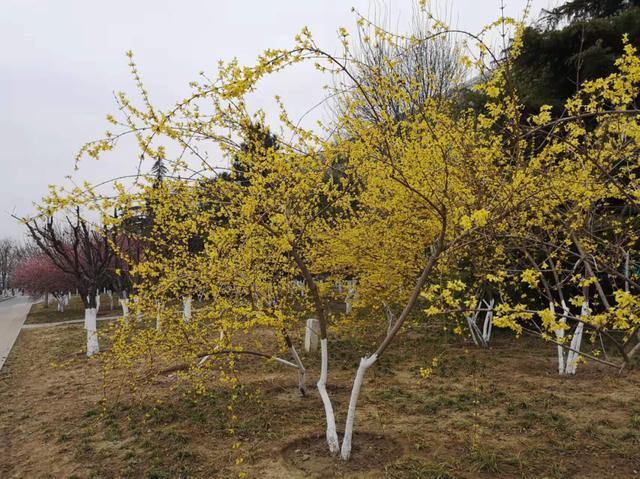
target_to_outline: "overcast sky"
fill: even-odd
[[[100,137],[107,127],[105,116],[115,111],[113,91],[134,91],[124,52],[132,50],[154,103],[167,108],[189,93],[188,81],[197,80],[200,70],[215,78],[217,61],[236,57],[248,64],[265,48],[287,47],[303,26],[308,26],[319,44],[330,50],[337,48],[336,31],[339,26],[354,28],[353,7],[365,14],[373,8],[385,10],[387,18],[401,27],[411,10],[412,0],[173,0],[1,0],[0,11],[0,199],[0,236],[20,237],[23,231],[10,214],[26,215],[32,212],[32,203],[46,194],[48,184],[60,184],[73,170],[75,154],[83,143]],[[322,98],[321,81],[311,68],[295,70],[285,78],[270,80],[255,100],[270,100],[276,92],[284,98],[293,116],[300,114]],[[498,18],[500,0],[449,0],[452,24],[475,33],[486,24]],[[106,179],[131,171],[133,163],[125,151],[100,162],[86,160],[81,166],[82,175],[95,181]],[[505,0],[507,15],[520,17],[526,0]],[[559,0],[533,0],[532,16],[536,17],[541,9],[555,6]]]

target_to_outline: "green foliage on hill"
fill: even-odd
[[[577,85],[585,81],[606,76],[614,71],[614,61],[623,52],[622,36],[627,33],[632,46],[640,46],[640,0],[573,0],[547,12],[542,21],[525,30],[523,51],[515,61],[514,74],[519,92],[527,110],[534,111],[544,104],[552,105],[554,115],[561,115],[564,101],[576,91]]]

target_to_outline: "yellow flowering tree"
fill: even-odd
[[[535,139],[536,150],[529,160],[543,167],[544,172],[536,181],[545,180],[550,194],[537,208],[522,210],[505,234],[503,243],[512,253],[501,268],[509,272],[500,279],[520,283],[520,289],[512,287],[503,311],[520,310],[520,315],[507,315],[497,320],[501,324],[522,332],[523,325],[516,320],[539,319],[528,324],[544,337],[558,343],[559,374],[574,374],[582,355],[612,364],[600,357],[607,342],[620,355],[622,367],[627,366],[639,350],[637,335],[640,325],[637,321],[637,277],[631,266],[635,259],[638,243],[638,112],[634,102],[640,92],[640,61],[634,48],[626,43],[624,56],[617,60],[618,72],[602,79],[586,82],[566,104],[566,115],[551,122],[548,107],[541,108],[540,114],[532,118],[522,136]],[[580,349],[583,331],[587,331],[596,347],[594,352],[588,355]],[[541,300],[549,306],[537,311]],[[580,309],[578,313],[571,311],[572,306]]]
[[[215,143],[243,175],[220,185],[227,224],[220,229],[235,239],[232,255],[236,268],[225,264],[224,272],[242,271],[246,279],[237,274],[226,285],[245,284],[249,291],[233,305],[218,313],[231,323],[224,330],[262,325],[275,326],[275,319],[292,311],[283,294],[264,293],[284,288],[296,276],[304,277],[319,325],[321,349],[321,368],[318,389],[325,409],[328,450],[349,459],[358,397],[365,373],[389,347],[404,325],[425,286],[438,280],[461,249],[480,238],[489,226],[503,224],[518,210],[540,200],[535,182],[522,189],[522,180],[536,174],[537,165],[531,168],[520,140],[520,110],[516,98],[505,89],[506,79],[502,67],[484,88],[490,99],[486,113],[460,110],[454,95],[449,100],[433,99],[420,92],[426,85],[412,84],[414,91],[394,88],[386,74],[369,70],[366,84],[359,82],[358,62],[351,62],[346,30],[340,31],[345,51],[339,58],[319,48],[305,29],[292,50],[267,50],[254,67],[241,67],[235,62],[222,66],[216,83],[195,84],[194,96],[178,104],[174,111],[162,113],[150,106],[144,112],[122,96],[121,101],[128,114],[127,125],[140,136],[144,155],[161,154],[153,145],[161,137],[189,146],[191,137]],[[326,308],[327,284],[346,275],[358,278],[358,301],[364,305],[399,304],[401,312],[380,330],[380,344],[371,355],[363,358],[356,374],[341,447],[337,433],[332,402],[326,389],[329,361],[329,324]],[[321,70],[352,80],[359,94],[345,97],[345,110],[332,125],[320,125],[319,131],[305,130],[290,120],[282,103],[280,120],[291,141],[279,141],[276,147],[258,133],[266,122],[263,112],[248,112],[246,98],[260,78],[293,64],[313,60]],[[221,291],[221,277],[210,281],[204,270],[220,268],[220,251],[205,244],[200,260],[207,264],[207,268],[188,268],[199,273],[192,277]],[[208,220],[195,220],[199,227],[190,228],[191,221],[173,214],[178,226],[172,226],[168,215],[169,229],[194,231],[200,228],[210,237],[216,229]],[[147,267],[176,271],[190,259],[174,261],[156,257]],[[185,186],[185,201],[171,197],[172,207],[183,202],[192,214],[202,208],[188,197],[197,187]],[[374,41],[396,42],[400,38],[376,29]],[[434,24],[435,37],[418,41],[435,41],[446,33],[444,25]],[[213,112],[201,116],[198,100],[206,98]],[[110,140],[86,148],[92,154],[110,146]],[[407,105],[407,111],[389,113],[388,104]],[[240,313],[246,306],[243,301],[249,300],[253,322]],[[210,172],[214,173],[201,151],[192,151]],[[228,302],[228,294],[210,298],[216,306]],[[180,283],[189,274],[169,275],[169,283]],[[357,114],[364,101],[372,117]],[[199,322],[192,321],[186,327],[194,329]],[[181,186],[170,194],[178,196]]]
[[[393,56],[378,59],[387,69],[361,62],[351,49],[348,31],[338,30],[343,51],[334,55],[318,46],[305,27],[291,49],[266,50],[251,67],[234,61],[220,65],[218,79],[192,83],[193,94],[165,112],[152,105],[132,59],[131,68],[140,89],[141,105],[119,94],[121,117],[108,119],[123,131],[87,145],[80,154],[98,157],[116,146],[118,139],[129,132],[136,137],[142,159],[171,162],[171,175],[163,183],[139,181],[129,189],[116,185],[117,196],[95,202],[101,210],[145,211],[151,220],[144,239],[149,249],[131,271],[139,278],[136,294],[143,322],[122,321],[115,330],[107,367],[129,367],[137,380],[171,362],[204,389],[207,375],[218,370],[220,379],[235,386],[237,378],[229,372],[242,355],[260,356],[297,369],[301,393],[305,391],[305,369],[293,344],[308,309],[318,320],[322,363],[317,386],[324,409],[328,450],[349,459],[358,399],[366,373],[391,346],[423,296],[431,315],[478,310],[478,289],[500,291],[501,303],[495,308],[495,324],[521,332],[537,314],[546,332],[566,329],[557,313],[521,297],[529,287],[555,306],[562,278],[547,279],[549,259],[540,247],[551,245],[560,269],[580,262],[582,287],[596,290],[603,313],[592,316],[595,300],[571,319],[604,333],[604,323],[623,329],[628,347],[638,329],[636,278],[620,272],[625,289],[606,292],[596,271],[617,268],[611,247],[622,237],[626,253],[636,248],[635,237],[620,232],[628,222],[612,214],[605,235],[600,228],[585,228],[613,199],[635,210],[638,198],[637,167],[638,114],[632,107],[640,74],[636,53],[629,47],[612,77],[587,84],[567,105],[567,116],[552,121],[547,108],[527,119],[510,81],[510,61],[520,48],[522,25],[504,18],[478,35],[469,35],[481,54],[475,63],[460,55],[462,66],[479,70],[489,79],[478,87],[487,100],[480,112],[460,105],[456,89],[464,78],[452,78],[451,95],[430,96],[437,78],[399,80]],[[363,319],[378,338],[377,347],[361,360],[355,375],[342,440],[338,436],[332,400],[326,386],[329,371],[331,319],[326,308],[333,284],[348,277],[357,280],[356,306],[375,313]],[[300,63],[314,65],[344,91],[338,116],[329,123],[306,129],[290,118],[282,101],[276,98],[280,110],[278,127],[268,131],[266,113],[248,108],[248,98],[262,79]],[[360,17],[358,23],[364,43],[386,43],[391,51],[431,41],[435,45],[452,30],[433,19],[429,35],[418,38],[392,34]],[[489,28],[514,25],[514,40],[508,57],[500,59],[482,41]],[[202,297],[197,309],[180,312],[179,301],[194,295]],[[216,153],[232,164],[231,173],[222,174],[211,158]],[[293,284],[303,278],[310,302],[303,305]],[[381,307],[398,309],[383,322],[376,313]],[[77,193],[72,199],[59,197],[53,202],[76,201],[85,197]],[[266,330],[273,341],[267,344],[260,339]],[[285,349],[291,353],[291,361],[277,355]],[[110,222],[122,225],[128,212]],[[492,59],[491,72],[484,64]]]

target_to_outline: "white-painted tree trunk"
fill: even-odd
[[[126,320],[129,316],[129,306],[128,304],[129,300],[125,297],[120,299],[120,304],[122,309],[123,315],[123,316]]]
[[[571,349],[568,352],[566,364],[566,375],[575,375],[577,369],[578,359],[580,355],[579,351],[580,351],[582,335],[584,327],[584,323],[579,323],[576,328],[570,345]]]
[[[341,458],[344,460],[348,460],[351,453],[353,429],[358,399],[366,371],[376,362],[377,357],[375,354],[369,357],[362,357],[354,380],[349,405],[343,440],[341,448]]]
[[[488,347],[491,337],[493,316],[494,314],[493,308],[496,300],[492,298],[489,303],[483,301],[487,308],[483,325],[482,337],[484,345],[484,347]]]
[[[327,339],[324,338],[320,340],[321,346],[321,372],[317,387],[323,403],[325,411],[326,423],[326,438],[329,449],[332,454],[336,454],[340,448],[336,429],[336,425],[333,407],[326,388],[326,384],[328,373],[328,352]]]
[[[476,321],[478,313],[476,310],[472,316],[468,316],[466,317],[469,327],[471,335],[473,341],[476,346],[480,346],[479,340],[477,336],[477,328]]]
[[[472,339],[475,345],[479,347],[488,347],[488,340],[485,341],[485,337],[483,333],[478,326],[478,317],[481,311],[482,304],[483,300],[480,300],[476,309],[471,316],[466,316],[470,331]],[[487,319],[485,315],[485,323],[483,326],[483,330],[486,329],[486,325]]]
[[[576,375],[578,361],[580,354],[581,342],[584,328],[584,324],[581,322],[576,326],[570,346],[571,348],[567,354],[567,358],[565,368],[565,374],[570,375]],[[584,301],[582,305],[581,316],[586,316],[590,314],[590,310],[588,301]]]
[[[159,333],[161,330],[161,305],[160,301],[156,301],[156,306],[157,310],[156,315],[156,329]]]
[[[95,299],[96,307],[96,315],[98,311],[99,311],[100,307],[100,295],[99,291],[97,292],[96,293]]]
[[[566,366],[565,349],[559,344],[557,345],[558,361],[558,370],[560,375],[564,375],[566,370]],[[564,329],[559,329],[554,331],[555,332],[558,343],[563,343],[564,339]],[[564,315],[568,314],[569,308],[563,300],[562,305]],[[551,300],[550,305],[550,309],[555,316],[555,306]],[[566,324],[564,316],[558,321],[562,324]]]
[[[143,320],[143,314],[140,307],[139,306],[139,298],[135,296],[134,300],[136,312],[136,318],[139,322]]]
[[[310,352],[317,352],[320,333],[320,328],[318,319],[313,318],[309,318],[307,321],[305,331],[305,351]]]
[[[579,322],[574,331],[571,342],[568,350],[558,344],[558,369],[560,375],[575,375],[577,370],[577,365],[580,354],[581,343],[584,329],[584,324]],[[564,301],[561,302],[564,316],[558,321],[562,324],[567,324],[565,319],[571,311]],[[584,301],[581,310],[581,316],[587,316],[590,312],[588,301]],[[563,330],[555,330],[556,336],[559,343],[563,342],[565,335]],[[554,306],[550,303],[550,310],[555,313]]]
[[[183,298],[183,317],[185,322],[189,322],[191,320],[192,316],[192,297],[190,296],[186,296],[184,297]]]
[[[295,362],[298,368],[298,374],[299,388],[300,392],[304,397],[307,394],[305,380],[306,371],[302,362],[293,344],[292,343],[290,349]]]
[[[85,308],[85,327],[87,334],[87,356],[90,357],[95,354],[99,353],[99,345],[97,331],[97,309],[93,308]]]
[[[110,307],[110,311],[112,311],[114,309],[113,296],[113,292],[110,290],[108,290],[107,293],[109,300]]]
[[[353,285],[353,281],[349,282],[348,281],[349,286],[347,296],[345,300],[345,304],[346,314],[351,314],[352,312],[352,300],[355,296],[355,288]]]

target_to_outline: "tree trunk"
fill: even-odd
[[[108,290],[107,293],[109,299],[110,307],[110,311],[113,311],[114,308],[113,293],[111,290]]]
[[[189,322],[191,320],[192,316],[192,297],[190,296],[184,296],[183,299],[183,317],[185,322]]]
[[[629,293],[629,288],[630,266],[630,257],[629,252],[625,252],[624,255],[625,259],[624,264],[624,275],[626,279],[625,282],[625,291]]]
[[[318,348],[318,342],[320,334],[319,327],[319,321],[314,318],[308,318],[307,321],[305,331],[305,341],[304,345],[307,352],[317,352]]]
[[[485,341],[485,337],[484,332],[479,330],[478,323],[478,316],[480,315],[482,304],[482,300],[480,300],[477,307],[472,316],[466,316],[470,331],[471,335],[473,341],[476,346],[481,347],[488,348],[488,341]],[[485,318],[485,323],[482,330],[486,329],[486,316]]]
[[[129,315],[129,311],[128,302],[129,300],[125,297],[121,299],[120,300],[120,304],[122,308],[123,316],[126,320],[127,319]]]
[[[564,329],[555,330],[556,337],[558,341],[557,349],[558,357],[558,370],[560,375],[564,375],[566,372],[566,364],[565,349],[561,345],[564,340]],[[563,300],[562,302],[563,314],[566,315],[569,313],[569,308]],[[555,307],[553,303],[554,302],[550,302],[550,308],[555,316]],[[566,321],[564,316],[560,319],[560,323],[564,325]]]
[[[142,321],[143,319],[143,314],[139,306],[139,298],[135,296],[134,301],[136,312],[136,318],[138,322]]]
[[[350,283],[347,296],[345,302],[345,308],[346,314],[351,314],[352,312],[352,300],[355,296],[355,288],[352,283]]]
[[[580,354],[581,342],[584,328],[584,324],[581,322],[576,326],[570,346],[571,348],[567,354],[565,374],[568,375],[575,375],[577,370],[577,364]],[[588,301],[584,301],[582,307],[581,316],[585,316],[589,314],[590,310]]]
[[[415,305],[422,289],[429,275],[436,263],[443,249],[443,245],[445,232],[445,227],[440,232],[438,243],[418,279],[411,295],[404,307],[398,319],[379,346],[373,355],[362,359],[354,381],[345,431],[345,436],[341,453],[341,458],[346,460],[350,457],[353,426],[357,404],[358,395],[367,369],[372,366],[383,353],[398,333]],[[323,339],[321,343],[323,350],[326,349],[326,339]]]
[[[485,347],[488,347],[491,338],[493,315],[493,308],[496,300],[492,298],[488,304],[485,300],[485,305],[487,306],[488,310],[485,315],[485,319],[484,319],[482,336]]]
[[[577,326],[572,339],[571,345],[571,349],[568,353],[566,368],[566,375],[575,375],[577,369],[578,359],[580,355],[579,351],[580,351],[582,335],[584,327],[584,324],[580,322]]]
[[[56,295],[54,296],[57,302],[57,311],[63,313],[65,309],[65,301],[66,295]]]
[[[332,454],[336,454],[340,448],[337,433],[334,413],[331,401],[326,388],[326,385],[328,373],[328,354],[327,339],[323,337],[320,342],[321,344],[321,372],[319,380],[317,383],[317,388],[321,397],[325,409],[326,423],[326,438],[329,449]]]
[[[341,459],[346,460],[350,458],[352,442],[353,429],[358,398],[363,383],[365,372],[377,361],[377,357],[375,354],[369,357],[362,357],[355,377],[350,399],[345,429],[341,450]]]
[[[97,331],[97,308],[85,308],[85,328],[87,332],[87,356],[90,357],[95,354],[99,353],[99,345]]]
[[[326,385],[328,374],[328,354],[327,331],[327,321],[321,296],[317,285],[314,280],[313,276],[304,261],[298,250],[294,247],[292,252],[296,263],[302,274],[313,299],[320,328],[321,358],[321,372],[320,377],[317,383],[317,388],[321,397],[325,411],[326,427],[326,438],[329,449],[332,454],[337,454],[340,448],[336,428],[335,418],[331,400],[326,389]]]
[[[299,390],[302,396],[306,396],[307,394],[306,386],[305,381],[305,377],[306,371],[300,358],[296,350],[288,336],[285,336],[285,339],[289,347],[295,362],[298,368],[298,372]]]

